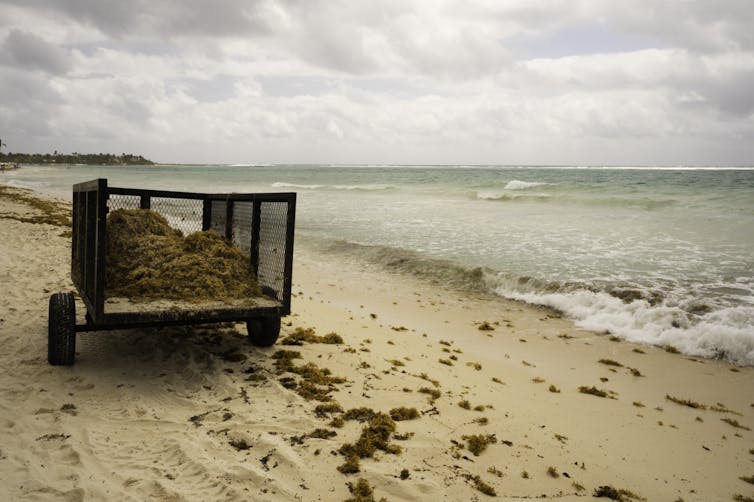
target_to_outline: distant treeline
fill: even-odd
[[[29,164],[77,164],[100,165],[151,165],[155,163],[143,157],[144,156],[123,153],[119,155],[105,153],[91,154],[83,154],[75,152],[70,154],[55,153],[51,154],[27,153],[0,152],[0,162],[8,163]]]

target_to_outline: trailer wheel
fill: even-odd
[[[76,335],[75,326],[75,308],[74,295],[70,293],[57,293],[50,296],[49,307],[48,330],[48,362],[52,365],[70,365],[74,364]]]
[[[281,321],[279,316],[273,316],[251,319],[247,320],[247,327],[249,339],[252,344],[261,347],[269,347],[275,344],[279,336]]]

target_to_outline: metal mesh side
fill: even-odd
[[[278,299],[283,299],[285,280],[285,261],[288,207],[287,202],[262,202],[260,212],[259,260],[258,273],[258,278],[260,285],[268,287],[274,290]]]
[[[140,208],[140,197],[131,195],[111,194],[110,193],[108,201],[108,207],[110,211],[114,211],[120,209],[136,209]]]
[[[226,202],[224,201],[213,200],[211,203],[211,214],[210,229],[211,229],[217,232],[221,235],[225,235],[225,226],[227,217],[226,214]]]
[[[151,209],[157,212],[166,218],[171,227],[181,230],[185,235],[202,230],[202,223],[203,205],[202,201],[197,199],[179,198],[151,197]]]
[[[248,253],[251,247],[251,241],[253,206],[252,202],[237,201],[234,202],[232,222],[232,242],[241,249]]]

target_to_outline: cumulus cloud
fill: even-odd
[[[653,0],[616,4],[593,0],[499,1],[380,0],[375,2],[272,0],[163,1],[67,0],[0,0],[0,80],[5,100],[0,105],[2,136],[29,150],[132,150],[163,161],[229,162],[612,163],[742,163],[752,159],[754,126],[754,95],[748,90],[754,77],[754,13],[745,0],[671,2]]]

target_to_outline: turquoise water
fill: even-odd
[[[115,186],[213,192],[298,191],[297,233],[299,246],[312,246],[466,287],[483,288],[505,296],[559,308],[585,328],[605,331],[637,342],[674,346],[689,354],[723,358],[743,364],[754,364],[754,168],[617,168],[458,166],[275,166],[171,166],[114,168],[81,166],[30,167],[0,175],[0,182],[43,190],[70,198],[70,184],[104,176]]]

